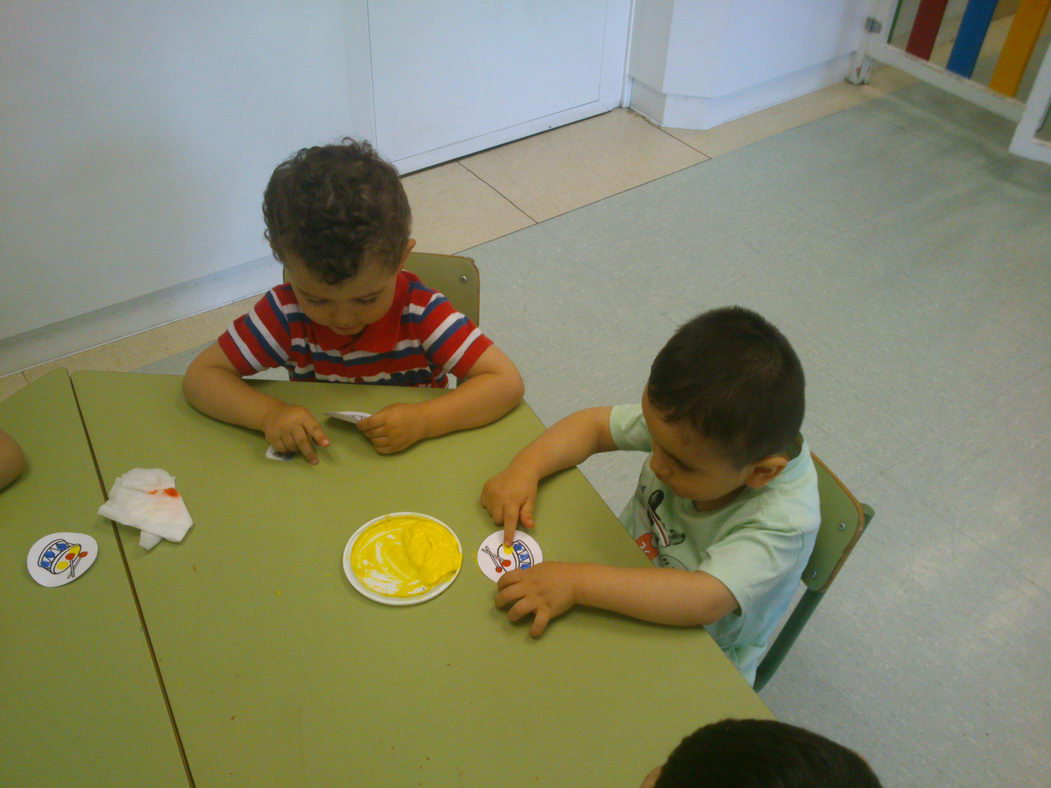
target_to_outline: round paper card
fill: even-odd
[[[46,587],[57,587],[73,582],[89,569],[94,562],[98,551],[98,545],[94,538],[86,534],[71,532],[59,532],[40,538],[31,548],[27,557],[27,568],[32,578],[39,584]]]
[[[397,512],[378,517],[362,525],[349,540],[343,552],[343,569],[352,586],[367,598],[387,605],[413,605],[429,600],[443,592],[457,578],[462,562],[462,549],[456,534],[444,523],[430,516],[413,512]]]
[[[539,545],[533,537],[519,530],[514,531],[514,538],[510,547],[503,544],[503,530],[496,530],[483,541],[477,552],[478,565],[486,576],[495,582],[505,573],[518,569],[527,569],[539,563],[544,559]]]

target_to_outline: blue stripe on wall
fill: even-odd
[[[969,79],[972,75],[983,43],[993,16],[998,0],[971,0],[966,8],[946,69]]]

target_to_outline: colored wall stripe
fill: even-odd
[[[998,0],[970,0],[964,13],[946,69],[967,78],[971,77],[996,7]]]
[[[1008,96],[1016,96],[1023,75],[1051,6],[1051,0],[1021,0],[990,83],[989,87],[993,90]]]
[[[885,40],[889,42],[893,37],[899,20],[902,7],[902,3],[899,1],[895,3],[895,7],[889,30]]]
[[[907,52],[925,60],[929,59],[949,0],[922,0],[917,12],[906,47]]]

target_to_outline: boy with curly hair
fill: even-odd
[[[250,312],[236,319],[225,333],[190,364],[184,379],[184,393],[190,405],[215,418],[261,431],[278,452],[301,452],[312,465],[318,461],[314,446],[328,446],[328,437],[307,408],[282,401],[247,385],[241,377],[283,365],[291,380],[400,385],[447,388],[451,374],[461,383],[446,395],[420,403],[392,403],[357,425],[379,454],[402,451],[420,440],[490,423],[507,413],[522,399],[524,387],[514,363],[469,319],[403,267],[416,242],[410,238],[411,209],[396,170],[367,143],[344,139],[341,144],[304,148],[276,168],[264,193],[263,213],[272,253],[286,268],[287,282],[268,290]]]

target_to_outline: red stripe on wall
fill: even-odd
[[[921,0],[906,48],[907,52],[928,61],[933,50],[936,38],[949,0]]]

